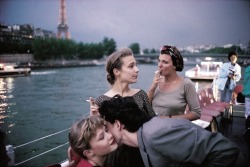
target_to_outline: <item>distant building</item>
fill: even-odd
[[[36,38],[40,38],[44,39],[49,38],[56,38],[55,32],[47,30],[44,30],[40,28],[34,28],[34,26],[30,24],[26,24],[18,25],[16,24],[11,26],[7,25],[2,22],[0,22],[0,54],[5,53],[28,53],[32,52],[32,41]]]
[[[48,38],[56,38],[56,34],[52,31],[47,30],[43,30],[40,28],[36,28],[34,31],[34,37],[37,38],[43,38],[41,39]]]
[[[7,43],[16,43],[29,44],[36,38],[56,38],[56,34],[52,31],[46,30],[44,30],[40,28],[34,28],[34,26],[30,24],[14,25],[13,26],[7,25],[1,22],[0,25],[0,42]]]
[[[10,26],[8,26],[1,22],[0,25],[0,42],[4,42],[4,41],[8,40],[8,35],[9,37],[12,33],[12,30]]]

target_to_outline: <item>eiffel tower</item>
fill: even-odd
[[[60,0],[60,4],[59,17],[59,23],[57,27],[58,32],[57,35],[57,36],[59,39],[62,38],[62,33],[66,34],[65,35],[65,38],[68,39],[70,39],[69,27],[66,22],[66,5],[65,0]]]

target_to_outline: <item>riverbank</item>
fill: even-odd
[[[104,65],[103,60],[97,60],[93,59],[85,60],[63,60],[65,59],[59,60],[54,60],[38,61],[34,59],[33,54],[1,54],[0,57],[0,62],[3,63],[7,63],[16,64],[14,65],[18,68],[31,68],[32,70],[35,69],[44,69],[57,68],[61,68],[80,67],[91,66]]]
[[[76,59],[78,60],[67,60],[63,59],[59,60],[53,60],[39,61],[35,60],[33,54],[0,54],[0,63],[12,63],[16,64],[17,67],[22,68],[27,68],[27,67],[31,68],[31,70],[36,69],[40,69],[61,68],[81,67],[90,66],[104,65],[105,63],[105,59],[101,59],[97,60],[93,59],[83,60]],[[158,55],[135,55],[136,61],[137,59],[138,64],[157,64],[158,60]],[[185,66],[188,65],[194,65],[194,66],[199,63],[194,60],[195,59],[199,58],[201,60],[205,58],[203,54],[191,55],[193,56],[183,54],[184,59],[186,59],[185,63],[184,61]],[[247,55],[241,55],[238,61],[239,65],[243,67],[250,65],[250,60]],[[218,61],[223,61],[221,62],[227,61],[227,57],[218,57]]]
[[[32,69],[32,70],[37,69],[46,69],[63,68],[81,67],[92,66],[97,66],[96,60],[79,60],[63,61],[65,60],[61,61],[55,60],[57,61],[37,61],[30,63],[20,64],[17,66],[21,68],[28,67]]]
[[[34,59],[33,54],[0,54],[0,62],[5,63],[28,63],[34,61]]]

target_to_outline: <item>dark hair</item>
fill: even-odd
[[[121,58],[129,56],[133,56],[133,53],[131,49],[129,48],[123,48],[113,53],[109,56],[106,64],[107,80],[111,85],[113,85],[115,81],[116,77],[115,79],[115,76],[113,72],[114,67],[115,68],[120,70],[123,64],[123,61],[122,63]]]
[[[119,120],[125,127],[129,132],[136,132],[143,124],[151,119],[151,116],[148,115],[140,109],[134,100],[133,97],[122,97],[119,95],[115,95],[112,99],[105,101],[100,105],[99,112],[100,114],[104,119],[112,124],[114,124],[115,120]]]
[[[230,60],[231,56],[236,55],[237,59],[238,57],[238,56],[236,52],[232,51],[228,53],[228,60],[230,61],[232,60]]]
[[[170,55],[171,58],[174,66],[176,67],[176,71],[182,71],[184,67],[183,57],[182,56],[178,49],[174,46],[172,46],[166,45],[162,47],[161,50],[160,54],[165,54]]]

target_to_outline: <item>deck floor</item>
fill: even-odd
[[[233,117],[230,118],[232,119],[220,119],[219,124],[219,130],[223,135],[227,137],[231,140],[236,143],[239,148],[241,152],[241,155],[235,167],[245,167],[250,166],[250,155],[249,144],[248,146],[247,141],[244,137],[245,128],[245,124],[246,120],[244,116],[244,112],[245,110],[244,105],[235,105],[233,108]]]

